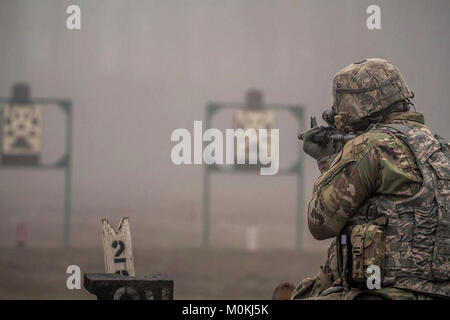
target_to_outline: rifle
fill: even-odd
[[[327,122],[328,126],[320,126],[319,131],[312,137],[312,141],[319,144],[328,144],[330,141],[336,145],[342,145],[346,143],[346,142],[355,138],[357,134],[343,134],[339,132],[335,125],[334,118],[335,113],[334,110],[327,110],[322,113],[322,119]],[[311,129],[318,127],[317,121],[315,116],[312,116],[310,123]],[[297,136],[299,140],[303,140],[304,134],[305,133],[301,133]]]

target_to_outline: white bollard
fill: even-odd
[[[259,248],[259,227],[254,225],[246,227],[246,249],[251,252],[256,252]]]

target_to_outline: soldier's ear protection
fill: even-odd
[[[351,127],[347,124],[346,118],[341,114],[334,116],[334,121],[337,129],[347,132],[349,132],[351,131]]]
[[[328,116],[334,115],[333,116],[333,126],[339,130],[343,131],[348,133],[353,131],[352,127],[347,122],[348,118],[344,112],[337,114],[335,106],[333,106],[331,112],[329,112]]]

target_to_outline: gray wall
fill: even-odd
[[[116,221],[124,214],[132,217],[133,237],[144,245],[195,245],[200,244],[202,179],[202,168],[198,166],[174,166],[170,160],[170,134],[176,127],[192,129],[193,121],[204,118],[205,104],[209,101],[242,101],[245,90],[255,87],[264,90],[266,101],[272,103],[300,103],[306,105],[308,114],[317,114],[331,105],[331,83],[334,72],[361,57],[384,57],[397,65],[416,94],[415,102],[417,109],[425,114],[427,123],[437,132],[449,138],[450,62],[450,2],[446,0],[418,1],[300,0],[186,0],[122,1],[0,0],[0,95],[9,97],[11,84],[17,81],[29,81],[34,96],[71,98],[74,104],[73,241],[75,245],[99,245],[99,219],[107,216]],[[295,177],[213,177],[213,244],[242,246],[245,225],[261,225],[263,246],[294,247]],[[0,188],[0,236],[4,244],[13,244],[15,223],[24,220],[29,222],[30,240],[39,245],[60,245],[62,215],[62,173],[6,171],[2,169]],[[281,127],[281,162],[286,165],[295,158],[298,151],[295,122],[280,114],[278,120]],[[70,4],[79,4],[82,11],[82,31],[70,31],[65,28],[65,7]],[[369,4],[379,4],[382,11],[382,30],[370,31],[365,27],[366,9]],[[48,122],[56,138],[49,138],[45,148],[50,153],[61,147],[60,134],[63,128]],[[308,160],[305,169],[307,173],[306,198],[310,196],[313,181],[318,174],[314,161]],[[224,128],[230,124],[228,115],[222,114],[213,125]],[[309,236],[305,227],[305,243],[312,248],[318,245]]]

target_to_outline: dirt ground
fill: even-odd
[[[134,252],[136,275],[151,275],[157,273],[165,273],[175,280],[175,299],[270,299],[275,285],[287,281],[295,284],[304,277],[314,275],[319,265],[324,259],[324,253],[316,252],[276,251],[264,251],[253,253],[224,249],[216,249],[205,252],[199,249],[152,249]],[[3,275],[0,279],[0,299],[94,299],[95,297],[82,288],[81,290],[68,290],[66,286],[66,267],[73,264],[80,266],[82,273],[104,272],[103,253],[98,249],[73,249],[3,248],[0,258],[0,270]]]

